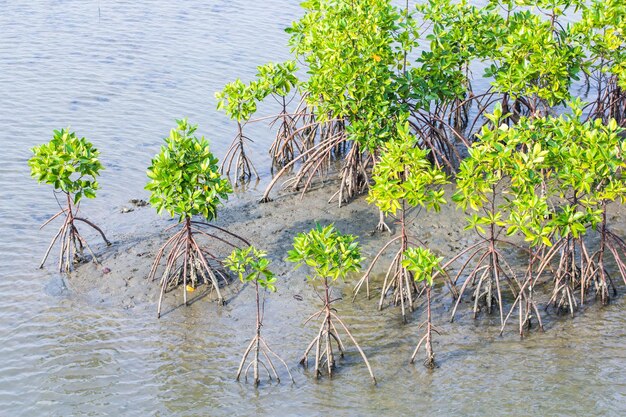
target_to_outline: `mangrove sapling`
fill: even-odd
[[[508,221],[507,235],[521,232],[530,244],[529,266],[518,296],[505,320],[509,318],[516,306],[519,311],[519,334],[529,327],[532,314],[536,314],[541,329],[541,317],[532,296],[537,281],[556,259],[559,265],[553,270],[554,287],[550,301],[556,308],[567,310],[573,315],[578,302],[574,291],[580,290],[580,303],[584,303],[586,294],[592,285],[604,304],[608,301],[609,284],[614,285],[604,266],[605,251],[613,252],[611,243],[618,242],[607,233],[605,211],[607,202],[621,198],[625,189],[620,175],[624,165],[623,152],[617,124],[614,120],[607,126],[599,119],[593,122],[581,122],[582,112],[580,103],[572,103],[573,115],[530,119],[522,118],[517,126],[508,130],[507,144],[517,143],[518,148],[512,158],[510,197],[512,208]],[[600,233],[600,248],[592,255],[585,240],[591,227]],[[620,260],[615,259],[619,269]]]
[[[626,200],[626,183],[623,172],[626,167],[626,143],[621,137],[625,129],[619,128],[616,120],[612,119],[606,124],[600,123],[600,119],[595,121],[592,130],[595,134],[586,135],[587,149],[586,156],[596,162],[590,165],[597,177],[593,188],[594,192],[594,197],[598,202],[598,208],[601,213],[601,221],[596,229],[600,234],[600,247],[591,257],[592,263],[596,269],[596,273],[591,275],[597,297],[598,293],[603,304],[607,304],[609,299],[609,282],[612,286],[614,295],[616,295],[615,285],[605,267],[606,259],[611,256],[625,284],[626,282],[626,265],[623,258],[626,254],[626,242],[612,231],[608,223],[608,207],[611,202],[618,201],[623,204]]]
[[[255,81],[247,85],[238,79],[236,81],[226,84],[223,90],[214,94],[217,100],[217,110],[224,110],[229,117],[237,121],[237,134],[227,151],[220,168],[220,172],[224,173],[228,177],[234,164],[236,182],[250,180],[253,171],[258,179],[259,177],[258,173],[252,162],[246,153],[246,141],[252,140],[243,134],[243,127],[257,110],[257,101],[263,98],[263,91],[259,88],[259,84]]]
[[[419,54],[414,67],[410,68],[406,82],[408,87],[412,130],[419,139],[418,144],[421,148],[430,149],[429,157],[434,164],[451,172],[456,170],[461,159],[458,145],[469,146],[469,142],[463,132],[469,123],[469,111],[474,102],[478,103],[479,109],[481,95],[473,95],[468,69],[471,60],[475,55],[480,42],[484,40],[477,29],[483,26],[479,8],[463,3],[454,4],[446,0],[426,2],[416,6],[416,10],[423,15],[423,22],[432,25],[432,34],[427,36],[430,47]],[[412,47],[419,43],[414,41]],[[480,110],[476,116],[480,118]]]
[[[484,126],[478,140],[469,150],[469,156],[461,164],[456,183],[458,189],[452,198],[461,209],[475,212],[467,218],[466,230],[474,229],[480,241],[467,248],[449,261],[444,268],[469,253],[469,257],[464,262],[453,281],[456,285],[459,278],[476,257],[476,262],[462,286],[451,315],[452,322],[459,304],[468,286],[474,286],[472,297],[474,318],[481,309],[481,300],[488,313],[492,313],[494,302],[498,305],[501,325],[504,322],[502,282],[506,282],[515,297],[520,286],[514,272],[503,255],[499,247],[503,244],[518,246],[500,237],[506,225],[504,217],[508,212],[509,201],[501,199],[502,194],[507,192],[510,181],[508,172],[517,144],[504,141],[509,127],[503,121],[508,115],[502,113],[502,109],[498,104],[491,115],[487,115],[494,128]],[[540,159],[544,157],[540,146],[532,157]]]
[[[404,255],[409,245],[416,246],[420,245],[416,239],[407,234],[407,216],[413,208],[424,207],[429,210],[439,211],[441,205],[446,203],[442,186],[449,182],[442,170],[432,165],[427,158],[429,151],[415,147],[416,138],[409,133],[409,123],[399,123],[397,127],[398,137],[384,145],[381,157],[374,168],[372,177],[375,183],[370,187],[368,202],[376,205],[381,212],[394,217],[400,229],[399,235],[391,239],[375,256],[372,263],[355,287],[354,298],[365,283],[367,296],[369,297],[369,277],[374,266],[388,248],[397,243],[399,247],[386,273],[379,302],[379,310],[383,307],[384,300],[390,293],[394,304],[401,306],[403,320],[406,321],[406,310],[413,311],[414,297],[417,292],[417,287],[410,271],[404,267]]]
[[[88,141],[84,138],[78,138],[75,133],[65,129],[54,131],[53,136],[50,142],[32,148],[33,155],[28,162],[31,169],[31,174],[40,183],[44,182],[54,187],[55,196],[61,210],[45,222],[41,227],[42,228],[60,216],[64,216],[64,222],[50,243],[39,266],[43,267],[54,245],[60,238],[59,272],[69,272],[73,264],[82,260],[84,247],[88,250],[92,256],[93,261],[97,263],[97,259],[84,237],[79,233],[76,222],[80,222],[96,230],[102,237],[107,246],[111,244],[101,229],[89,220],[78,216],[82,197],[95,198],[96,190],[100,188],[97,179],[99,173],[103,168],[98,159],[99,151]],[[57,198],[56,194],[62,194],[62,202]]]
[[[511,127],[500,129],[498,140],[504,163],[501,168],[508,178],[505,198],[508,203],[504,208],[508,211],[508,217],[505,221],[507,236],[522,235],[528,244],[527,252],[529,261],[517,296],[501,326],[501,333],[513,312],[517,307],[519,319],[519,335],[523,337],[524,331],[531,328],[533,317],[538,321],[539,329],[543,330],[543,325],[535,297],[535,288],[538,278],[535,273],[537,266],[551,241],[552,229],[546,225],[551,213],[548,202],[550,196],[548,190],[545,173],[549,170],[548,158],[549,152],[546,148],[545,142],[546,132],[536,128],[534,119],[522,117],[517,124]],[[504,120],[507,115],[501,115]]]
[[[151,192],[150,204],[155,207],[159,215],[164,209],[173,217],[178,216],[178,225],[182,226],[158,251],[149,274],[149,279],[154,280],[161,260],[167,251],[165,267],[160,282],[160,293],[157,314],[160,318],[163,297],[166,292],[182,284],[183,290],[184,304],[187,305],[187,293],[189,289],[205,283],[215,290],[220,303],[224,302],[217,277],[220,276],[226,283],[226,276],[209,261],[220,263],[218,256],[199,245],[196,235],[218,241],[234,248],[239,247],[232,240],[248,245],[246,240],[218,226],[208,223],[216,218],[218,205],[229,196],[232,190],[228,180],[221,177],[218,166],[218,161],[210,151],[208,141],[203,137],[199,138],[194,135],[198,126],[189,124],[187,119],[177,120],[177,127],[171,130],[159,154],[154,157],[147,173],[150,180],[146,186],[147,190]],[[207,221],[195,221],[192,216],[200,216]]]
[[[323,308],[309,317],[304,324],[315,318],[323,317],[318,333],[306,349],[300,362],[304,367],[308,367],[308,357],[311,351],[315,348],[315,372],[316,378],[320,376],[325,365],[330,378],[336,365],[334,344],[339,351],[340,357],[344,356],[345,348],[335,323],[339,323],[340,327],[352,341],[359,352],[365,364],[374,383],[377,383],[365,354],[331,304],[337,300],[331,298],[330,281],[334,281],[339,278],[344,279],[349,273],[359,271],[362,259],[358,243],[353,235],[344,235],[337,231],[332,224],[325,227],[319,225],[307,233],[300,233],[295,237],[293,249],[288,252],[287,261],[295,263],[297,268],[304,264],[310,267],[314,273],[307,278],[311,281],[322,281],[324,286],[324,294],[320,297],[324,304]]]
[[[435,277],[440,273],[444,273],[440,266],[443,257],[438,257],[426,248],[416,247],[410,247],[404,252],[403,267],[410,271],[413,275],[415,282],[424,282],[426,287],[427,305],[427,317],[426,321],[419,325],[419,329],[425,327],[425,334],[419,341],[410,359],[410,363],[414,363],[415,358],[421,346],[424,344],[426,351],[426,359],[423,361],[425,366],[432,369],[436,366],[435,359],[435,355],[432,346],[432,332],[439,334],[439,331],[432,325],[431,308],[431,292]]]
[[[271,121],[270,126],[278,125],[277,133],[269,151],[272,158],[273,164],[282,167],[293,159],[298,154],[302,152],[304,148],[297,140],[299,135],[296,134],[298,117],[289,113],[287,107],[295,97],[298,80],[295,74],[297,69],[295,61],[287,61],[283,63],[270,63],[257,67],[257,80],[259,88],[263,90],[263,96],[270,96],[280,104],[281,108],[279,114]]]
[[[233,272],[238,274],[239,279],[244,283],[253,282],[255,287],[256,313],[256,334],[245,351],[238,369],[236,378],[238,382],[243,372],[246,382],[250,367],[253,371],[254,384],[258,385],[260,381],[259,364],[267,371],[269,379],[272,380],[272,372],[278,383],[280,378],[270,356],[274,357],[284,365],[292,381],[294,381],[289,369],[285,362],[272,350],[261,335],[261,329],[263,325],[265,294],[261,303],[260,298],[260,288],[264,291],[276,292],[275,275],[269,268],[270,263],[265,252],[251,246],[245,249],[235,248],[230,256],[224,260],[224,265]],[[253,357],[244,372],[244,367],[251,352]],[[266,363],[260,356],[265,357]]]

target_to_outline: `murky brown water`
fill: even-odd
[[[222,156],[233,133],[233,125],[214,109],[213,93],[236,76],[251,77],[258,63],[288,58],[283,29],[299,12],[296,1],[88,1],[0,1],[0,296],[0,416],[73,415],[183,416],[228,415],[536,415],[622,415],[626,413],[626,299],[623,295],[607,308],[591,307],[573,320],[550,320],[546,334],[534,334],[522,341],[510,333],[501,339],[485,321],[473,322],[465,316],[455,324],[440,323],[446,334],[436,339],[435,348],[440,367],[434,371],[406,364],[417,338],[418,314],[409,325],[400,325],[397,310],[376,311],[372,302],[341,303],[341,312],[369,356],[380,385],[372,388],[365,369],[353,353],[342,362],[335,379],[315,381],[296,363],[313,330],[301,327],[302,319],[316,309],[314,302],[268,303],[265,336],[290,364],[297,384],[263,385],[259,390],[233,381],[240,354],[252,332],[253,309],[233,302],[224,308],[198,303],[157,320],[151,305],[125,310],[67,290],[51,266],[41,271],[35,269],[51,232],[37,232],[37,226],[56,209],[49,190],[30,179],[26,162],[31,147],[49,139],[52,129],[70,125],[98,145],[106,167],[98,200],[89,202],[89,213],[111,233],[132,231],[133,226],[106,220],[131,198],[144,197],[145,169],[176,117],[188,116],[212,142],[216,154]],[[269,178],[266,153],[269,138],[263,125],[250,132],[259,139],[254,157],[264,176],[262,184]],[[436,304],[438,317],[447,317],[448,302]],[[239,196],[243,200],[258,198],[258,190]]]

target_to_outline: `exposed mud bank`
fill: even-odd
[[[378,216],[376,208],[367,204],[363,196],[342,207],[327,201],[333,190],[331,185],[307,192],[302,199],[300,194],[283,194],[270,203],[261,204],[246,197],[232,199],[222,206],[215,224],[243,237],[259,248],[268,252],[279,279],[275,307],[284,312],[302,305],[301,300],[309,301],[312,305],[318,301],[314,291],[306,282],[306,268],[295,271],[284,260],[296,234],[311,229],[316,223],[325,224],[333,222],[341,232],[358,235],[366,259],[363,263],[364,271],[378,251],[392,236],[387,233],[375,232]],[[110,248],[98,247],[99,264],[85,263],[66,279],[67,286],[77,295],[87,297],[90,301],[125,308],[156,308],[159,292],[158,281],[149,282],[147,278],[154,258],[160,247],[175,230],[163,231],[169,227],[175,227],[176,220],[157,216],[154,210],[140,201],[130,201],[108,219],[109,239],[114,242]],[[473,231],[463,231],[465,214],[449,203],[438,213],[415,210],[410,217],[408,232],[447,260],[476,241]],[[252,291],[242,291],[242,284],[235,280],[223,290],[227,303],[252,302]],[[374,270],[371,292],[373,299],[378,296],[384,271],[396,249],[390,248]],[[164,314],[182,304],[182,287],[168,293],[164,300]],[[522,274],[527,258],[525,252],[505,248],[508,259]],[[615,204],[611,211],[611,220],[617,232],[624,235],[624,208]],[[215,294],[209,294],[205,285],[189,294],[191,302],[215,303]],[[359,276],[355,276],[344,283],[335,283],[335,288],[347,303],[351,297],[353,286]],[[218,257],[228,256],[231,248],[220,242],[200,239]],[[450,297],[445,297],[442,310],[450,309]],[[440,282],[439,298],[449,292]],[[386,219],[393,233],[397,231],[392,218]],[[469,310],[459,307],[460,316],[469,315]],[[368,301],[375,310],[377,300]],[[454,276],[454,268],[449,271]],[[513,300],[505,300],[506,305]]]
[[[300,194],[285,194],[266,204],[236,199],[227,202],[221,209],[215,224],[243,237],[259,248],[267,251],[273,262],[273,267],[279,277],[279,293],[290,298],[301,296],[309,290],[305,281],[306,273],[304,269],[293,272],[284,259],[297,233],[309,230],[317,223],[326,224],[333,222],[341,232],[358,235],[366,260],[363,264],[364,269],[389,237],[389,233],[374,232],[379,218],[376,208],[367,204],[363,196],[340,208],[336,203],[329,204],[327,200],[333,189],[329,186],[309,192],[302,199]],[[79,266],[67,280],[70,289],[100,302],[131,308],[155,303],[158,298],[158,282],[148,282],[147,278],[154,258],[159,248],[174,231],[163,232],[166,228],[175,225],[175,220],[157,216],[151,207],[129,201],[108,219],[109,239],[114,243],[110,248],[100,247],[98,253],[100,264],[88,263]],[[447,205],[440,213],[415,212],[410,225],[411,232],[434,250],[447,257],[471,242],[471,233],[463,232],[463,213]],[[220,242],[200,238],[217,256],[227,256],[230,251],[228,246]],[[169,292],[165,305],[174,305],[182,301],[182,290]],[[227,302],[237,295],[241,286],[235,282],[226,289]],[[205,292],[201,286],[193,293],[192,298],[202,297],[208,301],[213,297],[204,297]],[[349,290],[354,283],[350,280],[343,285]],[[394,233],[393,219],[386,219]],[[381,285],[374,278],[373,285]]]

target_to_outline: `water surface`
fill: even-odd
[[[30,147],[50,139],[52,129],[69,126],[98,145],[105,167],[99,199],[89,202],[89,216],[101,224],[131,198],[144,197],[145,169],[176,117],[189,117],[211,141],[215,153],[222,157],[234,132],[232,123],[215,110],[213,93],[235,77],[251,78],[258,63],[289,58],[283,28],[300,13],[296,1],[88,1],[0,1],[0,295],[0,416],[126,415],[130,416],[253,415],[454,415],[617,415],[626,413],[626,329],[624,296],[606,308],[590,308],[573,320],[552,321],[549,331],[521,341],[513,336],[495,337],[493,328],[468,320],[443,326],[446,332],[435,344],[441,367],[433,372],[405,364],[416,341],[416,319],[409,327],[400,325],[393,309],[378,315],[372,305],[342,303],[342,313],[365,345],[380,383],[373,388],[356,355],[345,359],[335,379],[316,382],[295,363],[310,334],[300,323],[316,306],[308,305],[293,313],[268,308],[268,315],[281,316],[263,329],[289,362],[297,384],[265,385],[258,390],[233,382],[233,373],[251,330],[251,310],[231,305],[209,311],[194,304],[156,321],[153,308],[121,309],[69,291],[51,265],[43,270],[35,270],[52,231],[39,232],[36,227],[57,208],[50,192],[30,179],[27,164]],[[266,153],[270,138],[265,126],[252,127],[254,160],[263,176],[261,186],[270,178]],[[238,197],[245,200],[258,197],[258,190]],[[106,225],[113,235],[121,225]]]

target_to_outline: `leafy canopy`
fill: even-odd
[[[316,116],[323,122],[325,117],[349,120],[347,131],[350,138],[373,150],[391,134],[395,125],[394,119],[399,112],[397,96],[397,89],[394,85],[395,71],[402,66],[404,52],[395,48],[399,44],[409,45],[398,36],[402,17],[390,0],[358,0],[349,2],[334,0],[309,0],[301,4],[306,14],[288,28],[291,50],[306,66],[309,77],[302,85],[309,105],[316,108]]]
[[[91,143],[84,138],[78,138],[74,132],[70,132],[68,128],[60,130],[54,130],[53,137],[50,142],[32,148],[33,155],[28,162],[31,169],[31,174],[38,182],[50,184],[57,190],[71,195],[75,204],[79,202],[83,196],[89,198],[95,198],[99,185],[96,179],[103,168],[102,164],[98,161],[99,152]]]
[[[374,168],[372,176],[374,183],[369,190],[368,203],[373,203],[383,212],[395,215],[397,210],[402,208],[402,201],[406,201],[410,206],[424,206],[428,209],[439,211],[442,204],[446,204],[444,197],[444,190],[439,187],[449,182],[445,173],[430,163],[427,158],[429,151],[418,148],[415,143],[415,137],[410,134],[410,128],[408,123],[399,123],[397,127],[398,137],[384,145],[381,157]]]
[[[540,16],[529,11],[515,11],[506,21],[504,36],[498,37],[498,44],[492,56],[493,64],[486,70],[485,77],[494,77],[493,85],[499,92],[511,94],[512,97],[536,96],[552,105],[559,104],[570,98],[569,88],[573,80],[578,80],[584,55],[582,47],[573,41],[566,30],[556,26],[550,21],[543,20]]]
[[[626,3],[622,0],[593,0],[588,7],[583,8],[581,19],[573,24],[572,33],[587,50],[589,71],[598,70],[617,76],[618,83],[622,89],[626,89]]]
[[[217,109],[222,110],[232,119],[236,120],[240,123],[246,123],[256,113],[258,104],[270,95],[275,95],[281,97],[287,96],[292,90],[298,86],[298,80],[295,74],[297,67],[295,61],[287,61],[283,63],[269,63],[257,67],[257,79],[247,84],[238,79],[225,85],[223,90],[215,93],[217,101]]]
[[[271,94],[274,94],[281,97],[286,97],[298,84],[298,80],[295,74],[297,70],[297,66],[295,61],[287,61],[283,63],[269,63],[257,67],[257,87],[259,91],[259,96],[264,98]]]
[[[344,235],[337,231],[333,224],[323,227],[319,224],[307,233],[300,233],[295,237],[293,249],[288,252],[287,261],[296,263],[296,269],[305,264],[314,270],[315,275],[308,278],[319,278],[344,279],[348,273],[359,271],[361,267],[360,263],[363,259],[360,254],[360,248],[354,235]]]
[[[437,271],[441,271],[440,263],[443,259],[442,257],[438,257],[427,248],[417,247],[410,247],[403,254],[402,266],[413,273],[415,282],[421,282],[425,280],[429,286],[433,286],[433,276]]]
[[[233,272],[238,274],[239,279],[243,282],[257,282],[261,287],[270,291],[275,292],[276,288],[274,284],[276,280],[275,275],[269,268],[270,262],[265,251],[258,250],[253,246],[249,246],[247,249],[237,248],[233,250],[229,257],[224,260],[224,265]]]
[[[557,117],[546,117],[533,120],[522,120],[516,129],[520,134],[528,137],[527,142],[546,149],[546,157],[540,166],[534,167],[534,176],[541,178],[543,193],[549,206],[541,217],[526,219],[526,225],[516,224],[529,240],[534,236],[528,229],[533,226],[535,232],[554,233],[561,237],[571,236],[575,238],[586,233],[588,224],[595,227],[601,220],[601,203],[608,201],[619,200],[623,201],[626,196],[626,187],[622,174],[626,162],[624,155],[626,144],[620,136],[623,131],[612,118],[606,125],[599,119],[581,122],[582,110],[581,103],[576,102],[571,104],[573,114]],[[528,197],[516,196],[521,201],[528,200]]]
[[[169,137],[165,139],[166,144],[161,147],[161,151],[152,160],[152,164],[148,169],[147,174],[150,180],[145,188],[151,192],[150,202],[160,214],[164,209],[173,217],[178,215],[180,220],[196,215],[200,215],[210,221],[217,217],[217,208],[221,200],[226,200],[232,189],[227,179],[222,178],[219,172],[218,160],[210,151],[208,141],[203,137],[199,138],[194,135],[198,125],[190,125],[186,119],[177,120],[177,127],[171,130]]]
[[[474,212],[467,219],[466,229],[473,229],[482,234],[486,233],[483,226],[493,226],[502,227],[506,226],[505,217],[511,210],[511,199],[507,197],[518,191],[519,195],[534,195],[534,186],[536,182],[529,184],[523,181],[517,176],[530,174],[532,178],[541,180],[538,176],[532,177],[536,167],[544,162],[547,152],[540,143],[528,144],[521,141],[521,136],[514,134],[518,132],[503,122],[509,115],[503,113],[501,106],[497,104],[492,114],[486,115],[492,126],[484,125],[477,140],[468,151],[470,155],[462,161],[457,178],[457,190],[452,199],[460,208]],[[527,155],[518,153],[519,148],[528,149]],[[505,195],[504,199],[497,198],[500,193]]]
[[[469,151],[469,157],[462,162],[457,179],[457,191],[452,199],[463,209],[475,212],[468,219],[466,230],[472,228],[484,234],[483,226],[507,227],[507,235],[521,233],[532,246],[542,244],[551,246],[551,237],[579,237],[585,234],[589,225],[594,226],[601,222],[602,206],[605,201],[626,200],[626,185],[622,173],[626,163],[625,155],[626,143],[621,136],[623,131],[612,118],[606,125],[599,119],[582,122],[582,102],[571,102],[572,114],[555,117],[522,117],[516,125],[510,127],[502,122],[507,116],[498,105],[488,117],[492,126],[484,126],[478,138]],[[503,199],[495,198],[501,191]]]
[[[258,101],[264,98],[259,88],[259,84],[256,81],[246,84],[239,79],[225,85],[223,90],[214,94],[217,101],[217,110],[223,110],[232,119],[240,123],[244,123],[248,121],[256,111]]]

